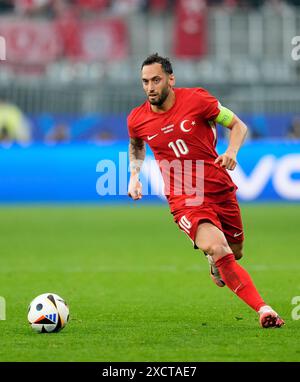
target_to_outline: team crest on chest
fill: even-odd
[[[191,131],[196,124],[196,121],[195,120],[191,120],[185,119],[187,120],[183,120],[180,124],[180,128],[183,132],[187,133]]]
[[[196,121],[191,119],[185,119],[179,123],[180,130],[184,132],[185,133],[189,133],[196,125]],[[167,134],[174,131],[175,127],[175,126],[174,122],[173,124],[170,124],[160,129],[165,134]]]

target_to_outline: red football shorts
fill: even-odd
[[[198,226],[204,222],[210,222],[222,231],[227,239],[228,243],[241,243],[244,239],[243,228],[240,210],[237,200],[234,198],[221,203],[204,203],[200,206],[196,207],[187,208],[174,213],[174,219],[180,229],[188,235],[194,244],[194,249],[198,248],[195,243],[195,238]]]

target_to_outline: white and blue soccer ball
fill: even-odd
[[[50,333],[59,331],[65,327],[69,320],[69,308],[65,300],[56,294],[52,293],[45,293],[36,297],[30,304],[28,310],[28,319],[29,323],[34,331],[40,333]]]

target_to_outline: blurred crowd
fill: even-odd
[[[65,115],[52,115],[48,114],[38,118],[39,122],[34,118],[29,118],[17,105],[0,98],[0,147],[8,148],[15,144],[26,146],[34,142],[43,142],[50,145],[57,144],[66,144],[74,142],[87,142],[99,144],[107,144],[122,138],[118,134],[118,130],[112,131],[112,120],[95,119],[89,123],[83,117],[80,121],[74,117],[73,119]],[[272,135],[274,127],[270,128],[272,121],[264,114],[253,114],[255,115],[241,117],[247,125],[249,129],[247,139],[252,141],[271,137],[284,138],[294,141],[300,141],[300,114],[291,114],[285,121],[285,131],[281,131],[282,136],[276,135]],[[229,137],[229,131],[221,127],[218,131],[219,138]],[[119,119],[120,126],[113,125],[118,129],[127,121]],[[78,131],[79,121],[82,125]],[[80,129],[81,134],[77,135]]]
[[[10,15],[15,15],[33,17],[59,18],[61,15],[63,20],[67,19],[64,15],[86,16],[90,17],[104,13],[116,15],[124,15],[136,12],[172,12],[179,0],[0,0],[0,13]],[[10,144],[17,143],[25,145],[34,140],[32,124],[23,111],[15,105],[0,99],[0,146],[9,146]],[[281,6],[300,6],[300,0],[185,0],[193,4],[207,4],[207,6],[216,8],[226,7],[230,9],[259,9],[262,7],[277,7],[279,10]],[[64,121],[52,124],[42,138],[42,140],[48,143],[66,143],[72,141],[72,127]],[[267,121],[263,116],[255,116],[249,125],[250,135],[250,139],[258,139],[268,136]],[[286,136],[291,139],[300,139],[300,115],[296,115],[290,122],[286,132]],[[116,138],[108,128],[102,130],[96,129],[91,139],[98,142],[110,141]]]
[[[178,1],[174,0],[0,0],[0,13],[13,12],[17,14],[32,16],[37,16],[54,17],[66,11],[70,11],[84,15],[91,15],[103,13],[124,14],[135,12],[171,12]],[[186,0],[188,1],[198,3],[200,2],[205,4],[209,7],[224,7],[248,9],[257,8],[264,6],[270,6],[279,7],[283,5],[300,6],[300,0]]]

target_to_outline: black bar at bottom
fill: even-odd
[[[226,362],[202,362],[127,362],[80,362],[76,363],[70,362],[30,362],[24,363],[20,362],[12,363],[0,362],[0,373],[11,377],[16,376],[21,376],[23,381],[25,376],[43,379],[44,376],[48,377],[53,376],[65,376],[69,379],[83,377],[88,381],[92,381],[109,377],[121,377],[130,380],[135,380],[139,378],[152,377],[196,377],[201,379],[206,375],[210,376],[213,381],[217,378],[223,379],[227,377],[231,380],[233,379],[258,378],[264,375],[271,376],[271,374],[277,377],[287,376],[300,371],[300,363],[266,363],[238,362],[234,363]]]

